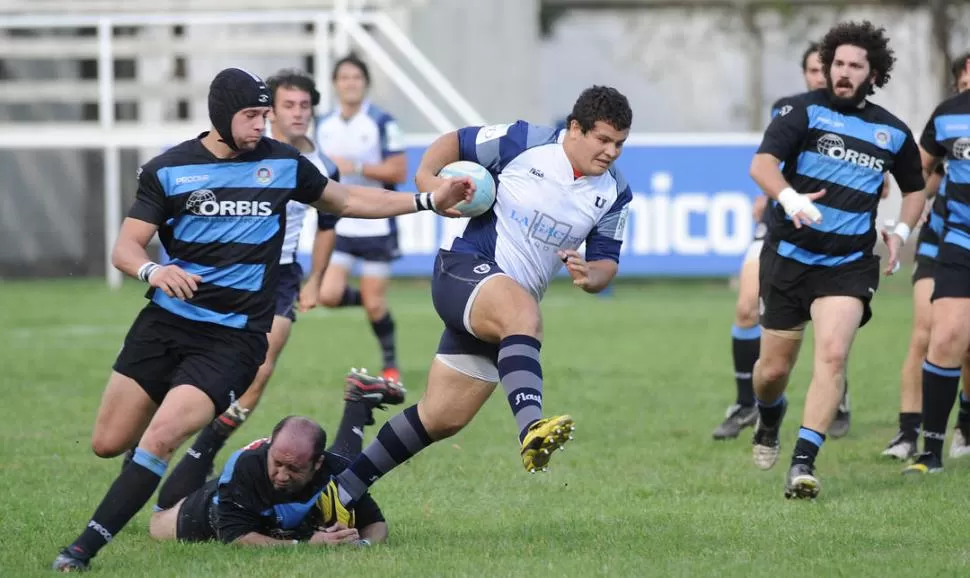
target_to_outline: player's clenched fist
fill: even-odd
[[[176,265],[169,265],[163,266],[155,265],[157,267],[145,273],[145,279],[152,286],[160,289],[169,296],[184,300],[191,298],[198,289],[198,283],[202,282],[202,276],[188,273]]]

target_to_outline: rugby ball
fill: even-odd
[[[487,212],[492,206],[495,200],[496,193],[495,182],[491,174],[481,165],[468,161],[456,161],[445,166],[438,174],[442,177],[470,177],[475,184],[476,189],[471,200],[458,203],[455,207],[464,217],[477,217]]]

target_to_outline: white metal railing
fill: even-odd
[[[346,52],[349,39],[355,41],[440,133],[453,130],[456,126],[442,110],[368,33],[362,25],[372,25],[386,35],[393,46],[404,54],[423,81],[440,94],[463,124],[484,124],[484,119],[458,92],[454,87],[419,51],[389,17],[378,11],[356,9],[361,3],[348,0],[333,0],[334,10],[222,12],[143,13],[81,14],[0,14],[0,29],[97,27],[97,42],[99,123],[80,123],[71,129],[61,123],[51,126],[10,123],[3,126],[0,148],[15,149],[50,147],[100,148],[104,150],[106,275],[109,286],[115,288],[121,285],[122,275],[110,265],[110,252],[114,244],[121,219],[120,149],[126,147],[145,147],[170,145],[184,140],[197,132],[200,127],[179,123],[151,127],[139,122],[131,125],[116,124],[114,114],[118,85],[114,78],[113,66],[117,44],[131,43],[130,39],[114,39],[113,28],[119,26],[148,26],[307,23],[314,23],[313,47],[315,76],[324,78],[328,77],[332,51]],[[320,82],[322,102],[330,102],[329,82]],[[84,96],[82,90],[71,94],[77,102]],[[131,89],[144,95],[145,87]],[[37,96],[37,85],[34,81],[33,97]],[[335,30],[334,36],[329,33],[331,23]]]

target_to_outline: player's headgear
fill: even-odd
[[[208,108],[210,121],[218,133],[222,141],[234,151],[238,149],[232,137],[231,125],[233,116],[242,109],[254,107],[267,107],[272,105],[272,93],[262,79],[252,73],[236,68],[227,68],[217,74],[210,85],[208,97]]]

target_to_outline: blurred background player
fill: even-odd
[[[218,540],[227,543],[255,546],[289,545],[304,541],[316,544],[367,544],[383,542],[387,535],[387,526],[378,505],[367,495],[355,507],[353,528],[323,531],[320,527],[328,522],[326,513],[333,510],[327,502],[330,496],[321,496],[332,476],[342,471],[361,450],[365,425],[373,422],[370,412],[383,401],[370,394],[375,390],[394,386],[382,380],[353,370],[346,378],[344,411],[334,443],[325,450],[326,432],[315,422],[306,418],[291,416],[279,421],[269,438],[257,440],[230,456],[221,475],[208,481],[183,477],[178,467],[162,486],[150,526],[151,537],[160,540],[201,541]],[[211,468],[215,454],[202,457],[204,467]]]
[[[759,323],[759,304],[758,300],[759,282],[759,259],[767,229],[766,216],[767,196],[761,195],[755,201],[753,209],[754,219],[758,223],[753,241],[745,254],[740,273],[734,323],[731,330],[736,392],[736,402],[728,407],[724,421],[713,431],[713,438],[717,440],[736,438],[744,427],[753,426],[757,419],[758,413],[755,403],[752,381],[752,371],[759,354],[761,331]],[[825,80],[818,54],[818,43],[811,43],[802,56],[801,67],[806,87],[808,91],[825,88]],[[830,431],[842,428],[837,425],[840,420],[845,422],[845,429],[848,429],[849,413],[846,407],[844,414],[840,403],[840,411]],[[786,105],[790,97],[783,97],[773,104],[771,110],[772,119]]]
[[[405,149],[400,128],[393,117],[366,99],[371,79],[367,65],[353,54],[339,60],[333,68],[332,79],[338,103],[333,111],[319,119],[316,130],[317,140],[321,148],[336,164],[345,183],[379,186],[392,190],[408,178]],[[386,298],[391,262],[399,257],[397,228],[395,219],[374,220],[342,219],[336,225],[336,247],[324,277],[320,293],[320,303],[327,307],[363,306],[382,351],[383,376],[394,381],[401,380],[396,355],[395,326]],[[350,286],[348,281],[355,262],[360,262],[360,290]]]
[[[931,175],[941,161],[947,162],[942,188],[946,199],[943,231],[932,273],[933,277],[930,312],[930,335],[925,360],[922,365],[922,417],[923,451],[902,473],[932,473],[943,471],[942,453],[949,413],[957,396],[962,365],[970,348],[970,220],[970,122],[970,91],[963,91],[947,99],[937,106],[927,122],[920,139],[924,174]],[[968,405],[961,399],[961,410]],[[963,438],[963,428],[957,428]]]
[[[249,388],[235,403],[203,429],[171,475],[195,488],[203,483],[211,465],[211,459],[223,446],[226,441],[256,407],[275,368],[277,360],[288,340],[293,324],[296,320],[295,309],[303,273],[295,256],[308,205],[290,200],[286,208],[286,226],[281,253],[279,279],[275,294],[275,307],[266,356]],[[311,77],[298,70],[281,70],[265,81],[273,96],[272,107],[269,114],[271,138],[296,148],[324,174],[339,181],[339,173],[334,163],[319,151],[307,134],[312,121],[313,107],[319,102],[320,96]],[[319,289],[319,283],[333,247],[333,224],[338,220],[334,216],[318,211],[318,230],[311,259],[314,264],[304,294],[316,296]],[[399,404],[404,402],[404,389],[374,383],[375,394],[386,398],[386,403]],[[302,305],[304,310],[313,305]]]
[[[926,357],[930,337],[931,309],[931,297],[934,285],[933,278],[934,265],[939,249],[940,236],[944,227],[947,200],[944,182],[944,166],[941,162],[927,179],[927,194],[932,200],[918,237],[913,276],[913,316],[911,337],[908,352],[901,371],[899,427],[898,432],[883,451],[882,455],[902,460],[906,460],[916,454],[922,414],[922,364]],[[963,388],[950,453],[952,458],[970,455],[970,384],[966,378],[970,373],[970,359],[963,359]],[[955,92],[963,92],[970,89],[969,52],[954,60],[951,65]]]
[[[779,431],[787,406],[785,391],[808,321],[813,322],[815,342],[812,379],[806,395],[804,413],[783,493],[789,498],[815,498],[820,489],[814,463],[843,395],[846,362],[857,331],[871,319],[870,302],[879,284],[879,258],[872,253],[876,240],[876,213],[887,172],[893,174],[904,195],[898,223],[891,233],[883,232],[889,249],[887,274],[896,270],[900,248],[918,221],[925,205],[924,183],[915,139],[903,122],[866,98],[889,80],[895,59],[883,29],[868,23],[843,22],[830,29],[821,42],[819,53],[828,87],[793,97],[770,123],[751,165],[750,175],[764,192],[779,202],[772,210],[768,240],[760,258],[760,287],[762,338],[759,358],[754,369],[754,387],[760,415],[753,439],[753,463],[762,470],[772,468],[779,455]]]
[[[565,263],[574,285],[591,294],[603,290],[616,274],[631,194],[630,186],[614,166],[629,133],[633,115],[626,97],[612,87],[594,86],[584,91],[575,103],[565,132],[520,121],[503,125],[466,127],[439,137],[425,152],[415,178],[420,191],[439,183],[441,168],[461,159],[483,165],[498,182],[495,204],[486,214],[470,219],[458,237],[445,240],[434,264],[431,299],[445,327],[429,372],[427,388],[419,403],[392,417],[349,468],[338,476],[338,492],[342,505],[352,505],[378,479],[436,441],[452,436],[470,422],[501,381],[516,423],[522,464],[529,473],[545,469],[551,454],[570,439],[574,421],[568,414],[543,419],[543,375],[540,357],[542,321],[539,303],[550,281]],[[576,251],[585,242],[585,258]]]

